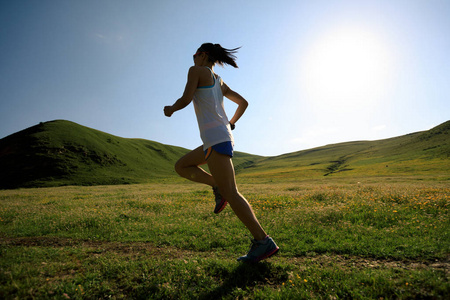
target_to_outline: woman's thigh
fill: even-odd
[[[203,146],[201,146],[197,148],[188,153],[182,157],[177,161],[176,166],[181,168],[186,167],[197,166],[201,165],[206,164],[205,155],[203,150]]]
[[[221,154],[213,150],[210,156],[207,161],[209,169],[222,195],[226,197],[233,196],[229,193],[236,193],[237,189],[235,179],[235,173],[234,168],[231,157],[227,155]]]

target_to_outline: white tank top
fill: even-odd
[[[203,149],[206,150],[210,147],[220,143],[230,141],[234,144],[234,142],[229,122],[224,109],[223,98],[221,87],[221,83],[222,79],[219,76],[215,77],[211,69],[208,68],[212,75],[214,82],[212,86],[201,87],[196,89],[193,99],[194,107],[197,118],[201,138],[203,142]]]

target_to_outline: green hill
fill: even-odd
[[[430,130],[382,140],[372,141],[359,141],[334,144],[263,159],[250,166],[241,174],[241,178],[252,178],[276,180],[294,180],[316,178],[320,176],[346,177],[405,176],[447,180],[450,179],[450,120]]]
[[[58,120],[39,124],[4,138],[0,140],[0,188],[35,187],[69,185],[99,185],[137,183],[167,180],[173,180],[178,178],[174,170],[174,163],[189,150],[178,147],[166,145],[151,141],[140,139],[126,139],[115,136],[67,121]],[[246,162],[248,155],[238,153],[238,162]]]
[[[67,121],[58,120],[39,124],[11,135],[0,140],[0,188],[37,187],[69,185],[99,185],[155,182],[180,180],[173,168],[175,162],[189,150],[142,139],[128,139],[115,136]],[[363,141],[335,144],[273,157],[265,157],[237,152],[233,161],[240,180],[295,180],[304,179],[355,176],[419,176],[449,180],[450,160],[450,140],[449,136],[450,120],[430,130],[378,141]]]
[[[115,184],[142,182],[142,178],[162,178],[174,175],[173,164],[177,158],[186,153],[185,149],[163,145],[155,142],[135,139],[126,139],[114,136],[67,121],[58,120],[39,124],[0,140],[0,168],[7,171],[0,174],[0,187],[5,188],[40,186],[78,185]]]

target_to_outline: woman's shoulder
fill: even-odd
[[[189,69],[189,73],[196,74],[209,74],[211,72],[209,68],[201,66],[191,66]]]
[[[216,79],[220,79],[220,77],[216,74],[212,72],[212,70],[207,67],[203,66],[192,66],[191,68],[190,66],[188,77],[193,78],[191,79],[198,78],[199,81],[201,86],[206,85],[204,86],[209,86],[214,84],[214,82],[211,83],[211,74],[213,74]]]
[[[188,76],[188,80],[201,81],[211,76],[210,73],[210,72],[207,68],[198,66],[193,66],[189,68]]]

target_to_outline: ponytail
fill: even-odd
[[[238,67],[235,61],[237,59],[235,55],[234,55],[240,47],[232,49],[228,49],[224,48],[219,44],[205,43],[199,48],[199,52],[204,51],[208,56],[209,61],[215,63],[219,64],[220,66],[224,66],[224,64],[227,64],[232,66],[236,68],[238,68]]]

